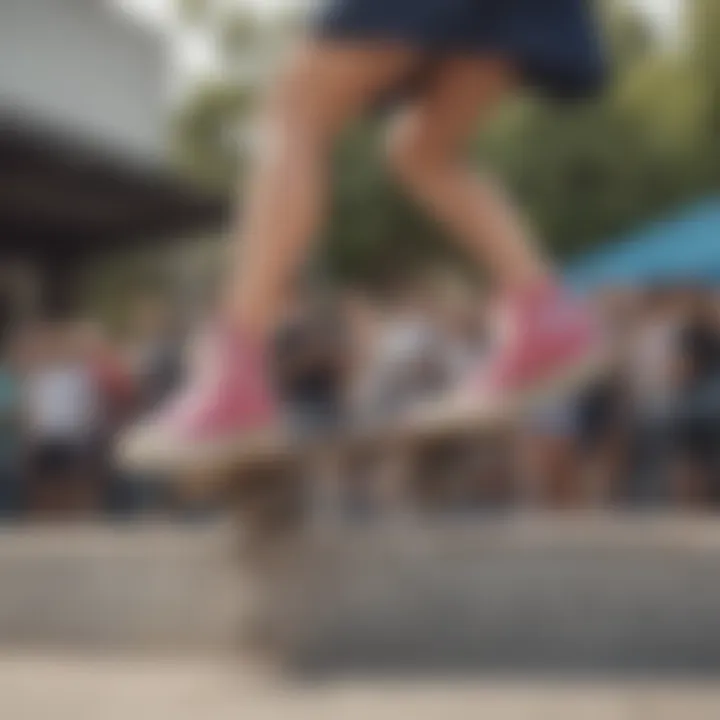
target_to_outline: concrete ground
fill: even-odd
[[[13,655],[6,653],[0,657],[0,717],[6,720],[307,720],[397,720],[403,718],[415,720],[601,720],[717,720],[720,716],[720,683],[650,682],[529,682],[483,679],[456,681],[394,681],[346,680],[316,685],[292,683],[235,662],[110,659],[65,656]]]

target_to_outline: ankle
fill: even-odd
[[[270,323],[258,315],[243,308],[236,309],[226,308],[220,312],[218,323],[225,332],[254,347],[265,347],[271,334]]]
[[[542,270],[525,276],[502,286],[498,293],[500,300],[515,303],[529,304],[542,303],[558,296],[562,291],[562,282],[550,271]]]

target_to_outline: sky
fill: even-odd
[[[663,30],[671,30],[678,25],[682,0],[632,0],[636,5],[648,13],[659,25]]]

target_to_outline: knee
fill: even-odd
[[[454,152],[437,138],[433,134],[421,117],[410,113],[399,118],[391,125],[386,137],[386,155],[388,164],[392,172],[403,184],[413,187],[432,179],[454,162]]]
[[[256,119],[256,135],[263,153],[267,154],[271,150],[275,152],[285,149],[297,142],[306,142],[306,138],[316,135],[316,129],[312,120],[306,92],[307,81],[300,69],[292,67],[286,70],[273,82],[268,93],[260,107],[260,111]]]

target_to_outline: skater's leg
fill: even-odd
[[[442,222],[480,264],[489,270],[492,279],[503,290],[526,285],[547,275],[548,270],[522,217],[492,180],[475,172],[466,161],[464,155],[465,146],[476,134],[481,123],[489,118],[502,100],[515,88],[516,80],[512,65],[501,59],[458,58],[444,62],[421,98],[399,116],[391,129],[388,142],[389,159],[395,173],[408,190]]]
[[[397,176],[411,193],[461,242],[478,264],[487,269],[496,288],[503,331],[495,354],[490,363],[483,363],[469,381],[482,397],[506,407],[527,407],[527,403],[581,386],[594,373],[599,357],[596,331],[591,316],[556,285],[551,268],[541,255],[521,215],[492,181],[474,172],[463,159],[463,150],[478,128],[479,121],[487,120],[502,99],[517,85],[512,63],[496,58],[458,58],[443,62],[423,96],[398,118],[389,138],[390,160]],[[473,397],[477,393],[462,391],[463,398]]]
[[[369,105],[381,91],[393,84],[406,72],[413,60],[413,54],[405,49],[364,46],[357,47],[318,42],[306,46],[296,54],[289,67],[270,92],[259,120],[259,144],[247,196],[237,230],[237,266],[231,273],[226,299],[226,309],[232,320],[246,332],[263,339],[276,323],[288,285],[307,252],[307,248],[323,217],[327,195],[329,157],[336,134]]]
[[[197,362],[186,383],[157,414],[129,432],[120,445],[127,461],[139,467],[184,467],[216,465],[256,447],[265,447],[279,423],[277,406],[266,349],[283,307],[286,293],[322,217],[327,187],[327,174],[333,141],[340,129],[370,104],[378,94],[401,79],[414,62],[414,52],[397,46],[337,44],[318,40],[303,47],[268,95],[259,129],[260,141],[247,197],[238,223],[236,264],[231,268],[220,322],[214,324],[197,354]]]

